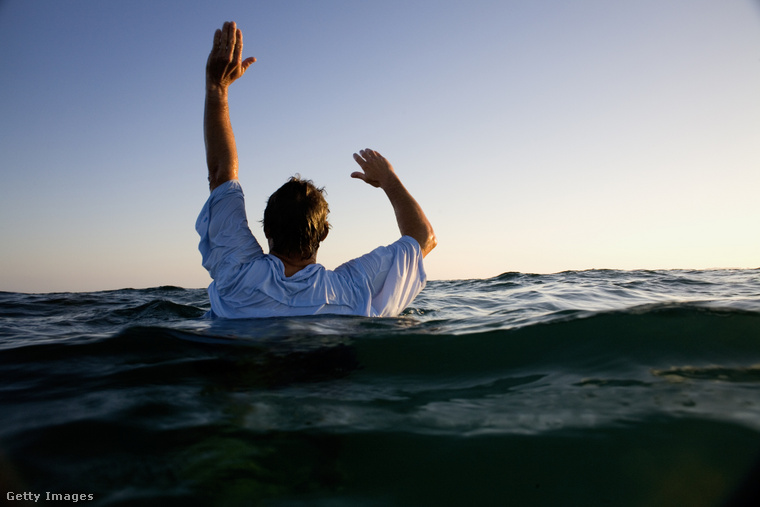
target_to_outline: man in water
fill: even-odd
[[[350,175],[385,191],[394,210],[401,236],[399,240],[346,263],[331,271],[316,263],[317,249],[328,233],[327,215],[329,210],[322,191],[309,182],[293,177],[269,198],[264,216],[264,230],[270,253],[265,254],[248,227],[242,190],[238,180],[238,161],[235,141],[228,110],[228,88],[255,62],[255,58],[242,59],[243,33],[230,21],[215,33],[211,52],[207,61],[204,131],[211,194],[196,222],[196,229],[201,237],[199,246],[205,266],[213,280],[208,289],[213,317],[238,318],[330,314],[343,314],[373,316],[397,316],[424,288],[426,280],[422,259],[437,245],[434,231],[420,206],[403,185],[389,162],[376,151],[365,149],[353,155],[361,170]]]

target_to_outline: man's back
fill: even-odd
[[[196,223],[196,229],[201,237],[199,248],[203,256],[203,263],[215,279],[208,288],[213,317],[242,318],[327,314],[340,314],[373,316],[395,316],[405,309],[424,287],[426,280],[420,246],[415,239],[405,236],[387,247],[380,247],[365,255],[345,263],[333,271],[327,270],[320,264],[312,263],[291,276],[286,276],[284,265],[278,257],[265,254],[249,229],[245,213],[242,189],[237,180],[230,180],[214,190],[202,210]]]

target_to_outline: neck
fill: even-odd
[[[316,263],[316,254],[306,259],[302,259],[299,257],[287,256],[279,254],[270,250],[270,254],[280,259],[284,266],[284,272],[286,277],[290,277],[307,266]]]

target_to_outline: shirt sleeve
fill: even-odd
[[[396,316],[404,310],[425,287],[426,279],[421,248],[416,240],[408,236],[404,236],[392,244],[377,248],[368,254],[352,260],[336,268],[336,273],[345,273],[356,282],[363,280],[368,286],[370,294],[370,315],[379,317]]]
[[[243,191],[238,180],[230,180],[214,189],[204,206],[196,222],[196,230],[200,236],[199,249],[201,253],[203,265],[207,270],[219,289],[223,288],[234,281],[236,276],[243,265],[264,255],[262,249],[250,230],[246,216]]]

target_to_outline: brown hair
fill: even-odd
[[[263,224],[265,234],[267,238],[272,240],[272,251],[282,255],[297,256],[303,259],[307,259],[315,255],[322,240],[326,237],[329,227],[327,220],[329,208],[324,196],[324,188],[317,188],[311,180],[303,180],[297,175],[292,177],[281,187],[269,197],[264,213]]]

